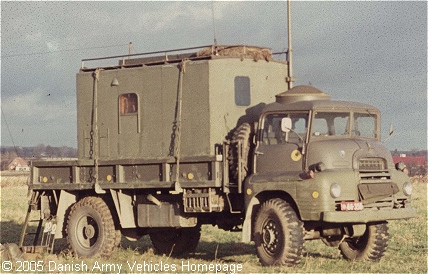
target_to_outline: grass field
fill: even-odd
[[[27,254],[27,259],[41,261],[43,265],[43,272],[55,273],[76,272],[129,273],[154,273],[160,267],[160,272],[171,273],[216,273],[215,264],[219,264],[221,269],[217,273],[368,273],[427,273],[427,183],[415,182],[412,205],[417,209],[418,217],[409,220],[393,221],[389,222],[389,229],[390,239],[387,252],[380,262],[355,262],[347,261],[342,258],[338,249],[325,246],[321,241],[309,241],[305,242],[304,256],[301,264],[293,268],[285,267],[261,267],[255,252],[254,245],[240,242],[241,233],[226,232],[210,226],[203,226],[201,239],[196,252],[188,257],[176,258],[155,255],[148,236],[144,236],[139,242],[130,242],[123,238],[121,245],[109,259],[80,259],[72,257],[66,247],[64,241],[58,241],[55,254]],[[1,212],[0,243],[18,243],[27,206],[27,197],[26,176],[19,177],[2,177],[1,186]],[[214,263],[212,271],[207,267]],[[121,263],[121,269],[118,268]]]

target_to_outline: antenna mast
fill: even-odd
[[[286,80],[288,84],[288,89],[291,89],[293,86],[294,78],[293,80],[292,71],[292,54],[291,27],[291,0],[288,0],[287,2],[288,24],[288,43],[287,58],[288,70],[287,68],[288,74],[287,78]]]
[[[218,46],[217,45],[216,31],[215,24],[214,8],[214,1],[211,1],[212,16],[213,26],[214,42],[214,46]]]
[[[129,60],[131,53],[132,55],[133,46],[132,42],[129,42],[129,51],[128,58]]]

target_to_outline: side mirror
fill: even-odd
[[[291,131],[292,127],[292,122],[291,118],[287,117],[283,117],[285,118],[282,118],[281,123],[281,131],[287,133]]]
[[[393,133],[394,132],[392,123],[391,122],[389,129],[389,135],[390,137]]]
[[[386,143],[386,141],[390,139],[392,136],[394,132],[393,127],[391,122],[389,129],[389,135],[382,143],[382,144]]]

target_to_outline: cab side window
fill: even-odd
[[[308,113],[301,113],[293,112],[291,113],[273,114],[266,116],[264,123],[264,128],[262,138],[263,143],[266,145],[272,145],[290,143],[299,143],[303,142],[306,138],[309,117]],[[281,127],[281,120],[286,117],[291,118],[292,122],[292,127],[289,132],[282,132]]]

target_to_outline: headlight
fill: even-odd
[[[395,168],[398,170],[403,171],[406,167],[405,163],[403,162],[399,162],[395,164]]]
[[[406,196],[410,196],[412,193],[412,184],[409,182],[405,182],[403,186],[403,192]]]
[[[341,188],[337,183],[333,183],[330,188],[330,193],[333,198],[336,198],[340,196],[341,192]]]
[[[326,165],[322,162],[320,162],[315,165],[315,169],[320,172],[325,170],[326,169]]]

